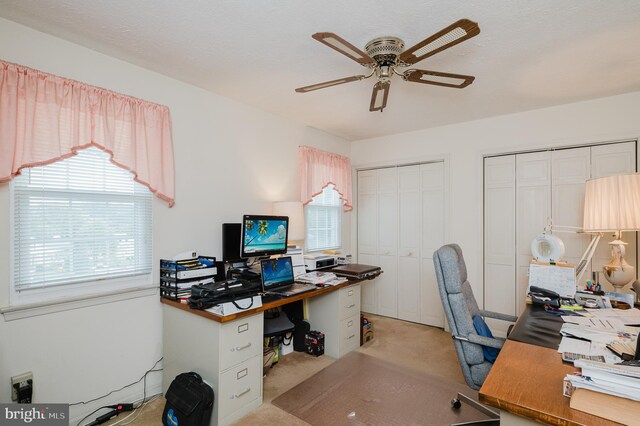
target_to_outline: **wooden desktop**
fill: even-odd
[[[617,423],[570,408],[570,399],[563,396],[563,380],[566,375],[577,370],[573,365],[562,361],[561,354],[554,349],[511,339],[507,339],[497,359],[479,392],[479,401],[501,409],[501,423],[507,425],[522,425],[540,423],[565,426],[582,425],[588,426],[617,425]],[[525,328],[523,322],[527,322],[527,316],[522,314],[515,326]],[[526,314],[532,310],[531,306],[527,306]],[[531,330],[527,331],[531,336]]]

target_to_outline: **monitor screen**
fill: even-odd
[[[277,254],[284,254],[287,250],[288,226],[288,216],[244,215],[242,225],[242,233],[241,258],[251,257],[266,256]]]
[[[266,291],[294,283],[292,260],[290,256],[280,257],[281,258],[262,260],[261,263],[261,270],[263,286],[263,291]]]

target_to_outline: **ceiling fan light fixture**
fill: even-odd
[[[370,73],[297,88],[296,92],[303,93],[336,85],[369,78],[375,75],[378,81],[373,88],[370,105],[370,111],[381,111],[386,107],[391,77],[396,73],[405,81],[456,88],[464,88],[473,82],[475,77],[467,75],[447,73],[412,68],[400,71],[398,68],[410,67],[414,64],[460,43],[479,34],[480,29],[477,23],[467,19],[461,19],[430,36],[405,51],[404,43],[400,38],[392,36],[378,37],[368,42],[363,51],[334,33],[328,32],[313,33],[312,38],[320,42],[368,68]]]

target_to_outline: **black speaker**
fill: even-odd
[[[227,263],[240,262],[245,260],[240,257],[241,249],[241,223],[222,223],[222,252],[223,261]]]

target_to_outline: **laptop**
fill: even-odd
[[[317,289],[314,285],[297,283],[294,282],[292,259],[290,256],[285,256],[274,259],[263,260],[260,262],[262,282],[262,289],[265,294],[270,295],[277,295],[283,297],[288,297]]]

